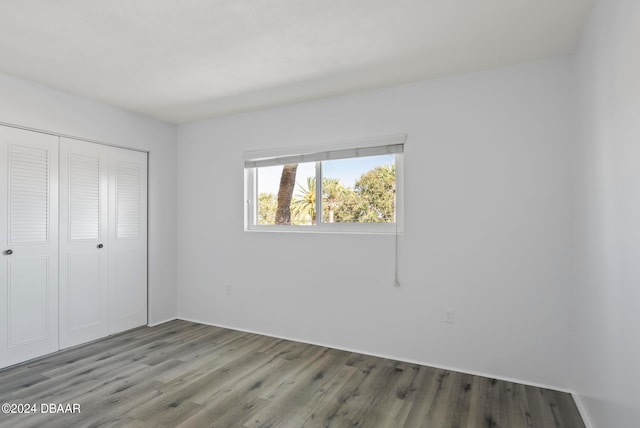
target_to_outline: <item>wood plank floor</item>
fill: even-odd
[[[242,427],[506,427],[584,427],[571,396],[565,393],[343,351],[182,321],[173,321],[156,327],[144,327],[0,371],[0,403],[37,404],[37,414],[0,414],[1,427]],[[80,404],[80,413],[41,413],[42,403]]]

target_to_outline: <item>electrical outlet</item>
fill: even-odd
[[[232,290],[231,284],[227,284],[225,290],[225,294],[230,295]]]
[[[453,324],[454,322],[454,310],[451,308],[444,308],[443,313],[443,321],[447,323]]]

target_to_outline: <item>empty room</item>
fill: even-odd
[[[640,187],[640,2],[633,0],[185,0],[76,1],[2,0],[0,10],[0,427],[470,427],[631,428],[640,426]]]

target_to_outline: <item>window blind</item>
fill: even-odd
[[[265,152],[246,152],[244,158],[244,168],[250,168],[267,167],[272,166],[296,163],[315,162],[321,161],[373,156],[402,153],[404,150],[404,141],[406,137],[404,134],[398,136],[374,138],[363,140],[352,147],[338,147],[326,150],[322,150],[318,147],[300,152],[300,149],[291,149],[288,154],[285,150],[275,151],[271,153]]]

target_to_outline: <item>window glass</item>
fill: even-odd
[[[309,163],[299,163],[295,169],[295,180],[292,187],[291,200],[289,207],[289,222],[286,221],[286,211],[280,221],[276,221],[278,202],[278,196],[285,166],[282,165],[256,168],[257,198],[257,209],[256,224],[261,225],[290,224],[295,225],[308,225],[315,224],[315,188],[309,189],[310,185],[315,186],[315,162]]]
[[[322,204],[323,216],[322,221],[328,223],[395,223],[395,192],[396,188],[395,171],[395,155],[383,155],[335,160],[322,162],[322,191],[323,199]]]

